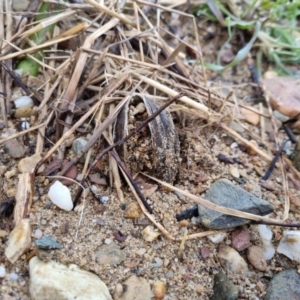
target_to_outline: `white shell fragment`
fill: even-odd
[[[59,181],[55,181],[55,182],[50,188],[48,194],[48,196],[52,202],[60,208],[67,211],[71,211],[73,208],[73,203],[71,198],[71,194],[69,189]]]
[[[30,97],[26,96],[22,96],[20,97],[15,100],[14,99],[14,103],[17,109],[18,108],[32,107],[34,104],[33,100]]]
[[[259,233],[262,243],[262,247],[264,256],[266,260],[268,260],[272,259],[275,253],[275,249],[271,241],[272,241],[272,232],[266,225],[262,224],[260,225],[258,225],[258,229]]]
[[[300,263],[300,231],[292,231],[288,230],[283,232],[283,236],[281,240],[277,249],[277,252],[283,254],[292,260],[296,261],[296,262]]]
[[[142,235],[145,241],[150,242],[156,240],[160,234],[158,232],[154,231],[153,227],[152,226],[148,226],[142,231]]]

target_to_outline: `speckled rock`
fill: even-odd
[[[127,279],[122,285],[126,287],[123,292],[118,299],[123,300],[150,300],[151,298],[151,290],[150,285],[147,281],[147,280],[142,277],[138,277],[134,275]]]
[[[26,150],[23,144],[21,143],[16,139],[12,139],[7,141],[4,143],[4,150],[13,158],[20,158],[24,156],[26,152]]]
[[[216,274],[214,278],[214,284],[213,289],[214,293],[213,294],[210,298],[210,300],[233,300],[238,299],[238,289],[229,279],[224,273],[220,272],[221,273]]]
[[[262,216],[266,215],[274,211],[274,207],[266,201],[257,197],[241,188],[232,184],[229,180],[217,180],[207,192],[204,198],[220,206],[234,209]],[[222,229],[236,227],[249,223],[250,220],[245,219],[220,213],[208,208],[201,204],[198,205],[199,217],[203,226],[210,229]]]
[[[105,264],[112,265],[117,265],[121,263],[124,259],[124,256],[119,246],[114,243],[110,243],[112,244],[106,244],[102,245],[96,253],[97,262],[101,265],[107,265]]]
[[[267,263],[264,256],[263,250],[259,246],[253,245],[248,248],[247,257],[252,266],[256,269],[263,272],[264,271],[265,271],[267,267]]]
[[[296,270],[292,269],[288,269],[290,270],[286,270],[282,271],[276,275],[274,277],[271,281],[267,290],[266,297],[265,295],[265,300],[280,300],[284,299],[293,300],[299,300],[300,298],[300,288],[299,290],[300,282],[300,274],[298,274]]]
[[[111,300],[112,298],[106,285],[95,274],[82,270],[76,265],[73,264],[68,266],[52,261],[46,263],[40,260],[36,257],[33,257],[30,261],[29,265],[30,279],[30,295],[32,300],[38,300],[42,299],[47,300],[60,299],[69,300],[78,299],[101,300]]]

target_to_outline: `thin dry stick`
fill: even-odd
[[[61,105],[60,110],[65,111],[74,97],[75,92],[78,86],[78,83],[85,65],[88,55],[85,51],[81,51],[71,78],[67,89],[65,93],[63,94],[62,99],[64,100]],[[111,20],[92,34],[85,40],[84,45],[85,48],[91,48],[91,47],[94,43],[95,39],[96,39],[105,33],[109,30],[114,27],[119,23],[119,19],[111,19]]]
[[[130,20],[126,18],[123,14],[119,14],[116,12],[103,5],[100,4],[93,0],[84,0],[84,2],[89,4],[96,8],[98,10],[105,13],[113,18],[115,18],[124,23],[131,26],[136,27],[136,24]]]
[[[39,128],[37,139],[35,152],[38,153],[42,153],[44,148],[44,137],[46,129],[46,126]],[[52,97],[51,86],[50,82],[48,79],[46,86],[45,92],[44,94],[44,98],[42,102],[47,102],[46,98],[50,99],[51,95]],[[45,105],[41,111],[40,111],[39,115],[39,119],[42,120],[46,117],[47,117],[47,111],[48,109]],[[54,37],[58,35],[59,31],[58,27],[55,27],[54,30],[53,35]],[[50,67],[54,67],[56,61],[52,59],[49,63]],[[57,49],[57,45],[54,45],[51,49],[55,51]],[[47,74],[49,78],[52,74],[53,73],[49,70],[48,74]],[[50,58],[53,57],[53,52],[50,56]],[[45,75],[46,77],[46,71],[45,73],[44,71]]]
[[[173,97],[178,94],[177,93],[176,91],[162,84],[151,79],[141,75],[135,72],[135,73],[132,74],[139,79],[145,81],[143,82],[147,83],[153,87],[157,87],[156,88],[172,97]],[[197,102],[191,99],[186,96],[184,96],[179,99],[179,100],[192,107],[200,110],[203,112],[207,113],[209,116],[210,112],[209,109],[203,104]]]
[[[40,128],[44,126],[45,126],[46,123],[42,123],[38,125],[37,125],[25,130],[18,133],[12,135],[4,139],[0,140],[0,145],[5,142],[12,139],[17,138],[26,134],[30,132]]]
[[[242,142],[255,151],[255,152],[268,161],[271,162],[273,158],[269,155],[264,152],[253,144],[251,143],[240,135],[235,131],[233,130],[223,123],[221,123],[220,126],[222,129],[226,130],[229,134],[233,136]]]
[[[12,36],[13,27],[12,10],[12,1],[10,0],[5,0],[5,26],[6,40],[10,40]],[[10,104],[12,93],[12,87],[13,79],[7,74],[5,74],[5,85],[6,99],[7,103],[6,105],[7,109],[7,113],[10,113]],[[10,59],[6,61],[6,66],[10,69],[12,69],[12,60]]]
[[[206,100],[207,98],[208,93],[208,89],[204,87],[200,84],[190,80],[165,68],[160,65],[157,65],[152,63],[144,62],[120,56],[109,53],[108,52],[105,56],[113,58],[117,60],[124,61],[132,63],[132,65],[138,65],[139,67],[139,71],[141,71],[145,69],[146,68],[153,70],[153,69],[162,71],[166,74],[192,86],[195,87],[195,92],[196,98],[199,98],[199,96],[203,96],[201,97]],[[216,93],[211,93],[211,97],[213,101],[214,100],[218,101],[223,100],[223,97],[222,97]],[[82,47],[79,49],[92,53],[98,53],[99,55],[103,52],[98,50],[86,49]]]
[[[51,40],[46,42],[40,45],[34,46],[36,47],[31,47],[17,52],[5,55],[0,57],[0,61],[5,61],[12,58],[28,54],[33,54],[31,53],[37,52],[42,49],[47,48],[55,44],[62,43],[60,42],[66,41],[76,36],[67,36],[69,37],[59,38],[61,39]],[[14,45],[6,40],[6,41],[4,42],[9,43],[10,47]],[[41,64],[43,63],[41,62],[40,62]]]
[[[288,183],[284,166],[284,161],[282,155],[280,155],[279,162],[280,160],[280,165],[282,176],[283,182],[282,180],[285,198],[284,213],[283,218],[284,220],[288,219],[289,212],[290,206],[290,201],[288,191]],[[269,96],[265,92],[265,99],[267,103],[268,108],[274,135],[276,145],[276,149],[278,152],[280,148],[279,143],[278,131],[277,126],[274,119],[272,108],[270,102]]]

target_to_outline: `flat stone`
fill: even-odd
[[[112,243],[108,245],[106,244],[102,245],[96,253],[97,261],[100,265],[107,265],[105,264],[112,265],[117,265],[121,263],[124,259],[124,256],[121,250],[118,245]]]
[[[16,139],[12,139],[7,141],[4,143],[4,150],[11,156],[9,157],[16,158],[20,158],[24,156],[26,152],[26,150],[23,144],[21,143]]]
[[[42,299],[46,300],[59,299],[71,300],[75,299],[104,300],[113,300],[106,285],[96,275],[81,269],[76,265],[73,264],[68,266],[58,263],[54,261],[44,262],[33,256],[29,263],[30,281],[30,285],[29,289],[31,298],[33,300],[38,300]]]
[[[222,179],[215,182],[207,192],[204,198],[220,206],[254,214],[262,216],[269,214],[274,211],[274,207],[266,201],[257,197],[241,188],[232,184],[230,181]],[[198,210],[201,224],[205,227],[211,229],[225,229],[240,226],[249,223],[250,220],[245,219],[223,214],[206,207],[204,205],[198,204]]]
[[[231,244],[234,249],[238,251],[242,251],[249,247],[251,245],[250,238],[250,234],[248,230],[240,230],[242,229],[233,231],[231,236],[232,240],[232,244]]]
[[[120,300],[151,300],[151,290],[150,285],[147,281],[147,280],[142,277],[138,277],[134,275],[130,277],[121,285],[125,286],[124,292],[120,295]]]
[[[214,284],[213,289],[214,293],[213,294],[210,298],[210,300],[233,300],[238,299],[238,289],[229,279],[224,273],[220,272],[221,273],[216,274],[214,278]]]
[[[48,250],[53,249],[61,249],[62,247],[56,240],[54,237],[50,236],[43,236],[35,241],[36,244],[39,248]]]
[[[263,249],[258,246],[253,245],[248,248],[247,257],[252,266],[259,271],[260,271],[264,272],[267,268],[267,263],[264,256]]]
[[[270,283],[266,293],[265,300],[280,300],[284,299],[295,300],[299,300],[300,298],[300,288],[299,290],[300,282],[300,276],[295,269],[289,269],[287,270],[281,271],[281,272],[274,276]]]

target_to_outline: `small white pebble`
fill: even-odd
[[[19,278],[19,276],[15,273],[10,273],[9,276],[12,281],[17,281]]]
[[[36,229],[34,235],[34,237],[38,239],[42,237],[43,234],[41,230],[40,229]]]
[[[109,245],[110,244],[112,243],[112,240],[108,238],[106,239],[105,239],[104,243]]]
[[[4,278],[6,273],[5,267],[2,265],[0,265],[0,278]]]

